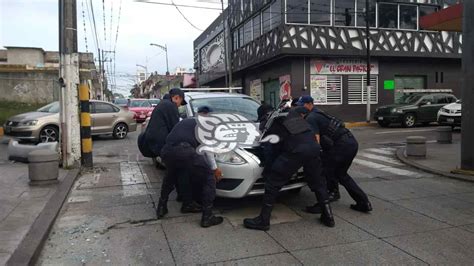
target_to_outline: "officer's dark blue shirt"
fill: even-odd
[[[154,109],[151,116],[150,120],[145,133],[145,138],[152,151],[157,155],[159,155],[163,146],[164,146],[166,138],[175,125],[179,122],[179,114],[177,105],[170,100],[162,100]]]
[[[195,118],[186,118],[178,123],[172,130],[166,139],[166,144],[172,146],[176,145],[180,143],[186,143],[190,144],[193,148],[197,148],[200,145],[197,139],[195,134],[195,130],[197,125],[197,122]]]
[[[318,112],[316,108],[313,108],[311,112],[306,116],[306,120],[310,125],[311,129],[312,129],[314,134],[322,135],[326,135],[328,127],[329,127],[330,121],[327,117]]]

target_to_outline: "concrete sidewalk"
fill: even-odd
[[[461,141],[458,139],[454,139],[452,144],[427,143],[427,154],[426,158],[407,157],[405,153],[405,148],[401,148],[397,153],[397,157],[405,163],[422,170],[432,173],[448,177],[467,181],[474,182],[474,175],[460,174],[455,170],[460,169],[460,157]]]
[[[50,199],[53,198],[62,182],[69,172],[65,170],[60,170],[60,183],[53,185],[32,187],[28,183],[28,164],[16,163],[7,160],[7,145],[0,143],[0,265],[4,265],[24,239],[27,234],[31,232],[32,227],[44,209]]]

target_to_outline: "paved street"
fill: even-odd
[[[317,216],[304,213],[301,209],[314,202],[314,197],[306,187],[299,194],[289,193],[282,195],[272,217],[272,228],[267,232],[251,231],[242,227],[242,218],[258,215],[261,198],[257,197],[236,200],[220,199],[216,200],[216,210],[226,218],[222,225],[203,230],[199,225],[200,215],[184,215],[179,212],[180,204],[173,200],[170,204],[170,214],[163,220],[156,220],[154,209],[163,174],[152,165],[151,161],[140,156],[136,147],[136,132],[124,140],[114,140],[108,136],[94,140],[94,169],[83,173],[74,186],[50,234],[39,260],[39,264],[52,265],[110,264],[116,265],[185,264],[215,263],[220,265],[235,264],[326,264],[442,264],[471,265],[474,260],[474,184],[435,176],[404,165],[394,157],[396,148],[403,145],[404,137],[411,135],[424,135],[430,140],[434,139],[433,128],[423,127],[408,130],[392,128],[385,129],[377,128],[357,128],[353,131],[360,141],[361,146],[351,172],[369,196],[375,210],[370,214],[363,214],[352,211],[348,206],[353,202],[342,188],[342,199],[332,205],[336,217],[336,228],[328,228],[317,222]],[[454,137],[459,139],[459,132]]]

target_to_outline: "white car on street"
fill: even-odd
[[[240,198],[248,196],[264,194],[264,179],[262,175],[264,164],[263,149],[259,146],[248,148],[239,148],[226,154],[216,154],[216,159],[218,166],[223,171],[223,179],[216,186],[216,192],[217,196],[231,198]],[[180,108],[180,114],[182,118],[196,116],[198,108],[202,106],[209,106],[214,112],[235,114],[239,114],[245,117],[251,121],[257,121],[257,109],[261,105],[247,95],[230,93],[204,92],[186,92],[185,97],[188,104]],[[286,191],[291,190],[298,191],[306,185],[303,173],[300,169],[282,189],[282,191]],[[145,121],[143,128],[149,123]],[[159,164],[161,158],[156,158]]]
[[[461,126],[461,121],[462,115],[461,110],[462,104],[461,100],[459,100],[454,103],[449,104],[444,106],[439,110],[437,115],[438,119],[437,120],[440,125],[452,126],[453,128],[457,126]]]

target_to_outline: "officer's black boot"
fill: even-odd
[[[350,208],[357,211],[362,212],[368,213],[368,212],[372,211],[372,207],[370,202],[368,200],[367,202],[359,203],[351,205]]]
[[[183,203],[181,209],[181,213],[199,213],[203,211],[202,206],[197,203],[193,201],[194,202],[187,203]]]
[[[161,219],[162,218],[168,213],[167,202],[168,201],[164,200],[160,199],[156,210],[157,219]]]
[[[246,228],[265,231],[269,230],[270,226],[270,218],[273,206],[271,205],[264,204],[261,211],[260,215],[254,218],[248,218],[244,219],[244,225]]]
[[[334,227],[335,225],[334,216],[333,218],[332,210],[328,201],[321,203],[321,209],[322,213],[320,219],[321,222],[325,225],[329,227]]]
[[[329,195],[329,201],[332,202],[337,201],[341,198],[340,197],[339,189],[334,189],[336,190],[330,191],[328,197]]]
[[[223,218],[218,216],[214,216],[212,212],[212,205],[211,207],[207,207],[203,209],[203,212],[201,222],[201,226],[205,228],[220,224],[223,222]]]

